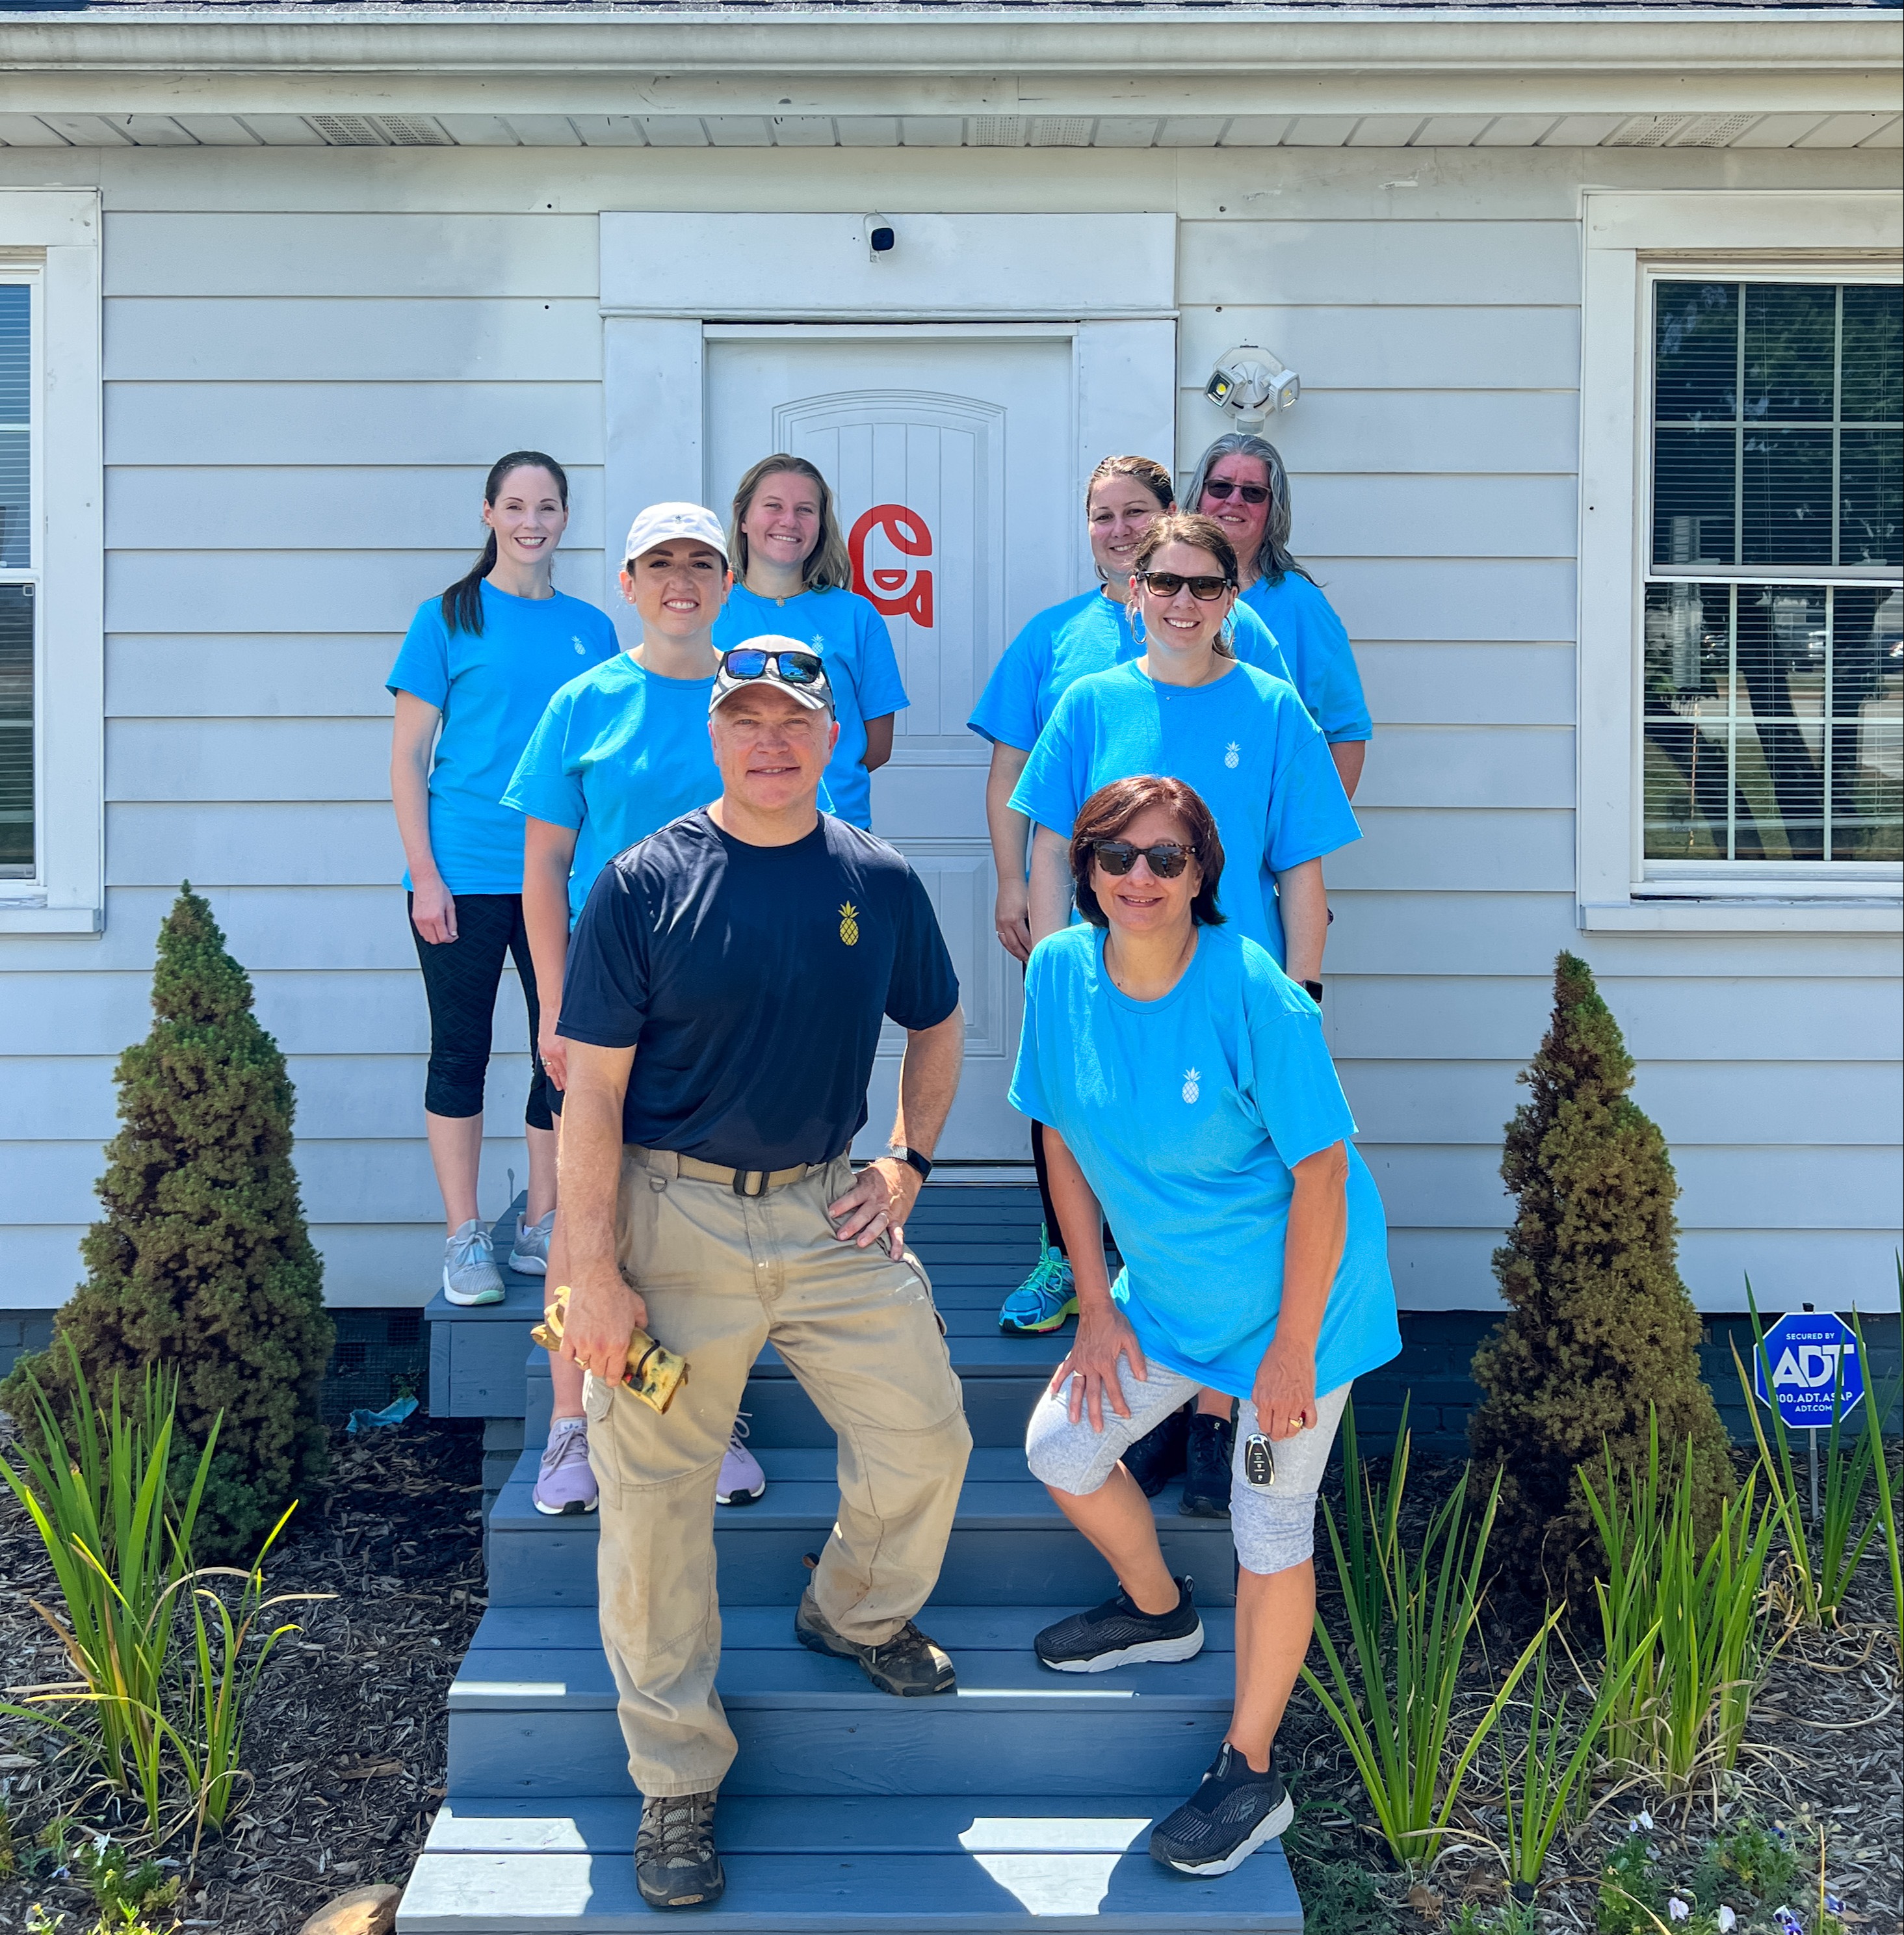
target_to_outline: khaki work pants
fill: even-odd
[[[624,1152],[618,1215],[618,1260],[646,1301],[651,1334],[690,1361],[690,1376],[665,1417],[590,1375],[584,1387],[590,1460],[600,1488],[599,1618],[635,1786],[650,1798],[717,1789],[737,1752],[714,1684],[721,1641],[713,1532],[716,1483],[747,1377],[763,1345],[771,1342],[837,1435],[840,1510],[811,1582],[819,1608],[837,1632],[860,1644],[884,1642],[919,1610],[937,1580],[972,1441],[925,1275],[916,1257],[889,1258],[882,1242],[862,1251],[834,1237],[825,1207],[852,1186],[845,1157],[764,1197],[742,1198],[729,1185],[682,1176],[671,1155],[629,1147]],[[789,1625],[804,1577],[787,1580]]]

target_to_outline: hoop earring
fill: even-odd
[[[1236,629],[1234,605],[1227,614],[1220,628],[1220,635],[1222,644],[1226,649],[1233,650]]]
[[[1130,625],[1134,642],[1141,647],[1147,643],[1147,635],[1144,618],[1141,609],[1137,608],[1134,598],[1128,608]]]

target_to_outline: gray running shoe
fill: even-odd
[[[633,1856],[637,1885],[641,1897],[652,1908],[669,1909],[711,1905],[720,1899],[725,1888],[724,1871],[714,1844],[714,1822],[717,1795],[711,1791],[684,1796],[650,1798],[644,1801]]]
[[[511,1250],[509,1267],[518,1273],[541,1276],[547,1275],[555,1212],[553,1209],[536,1222],[520,1222]]]
[[[538,1478],[532,1495],[537,1512],[550,1516],[573,1515],[596,1511],[599,1503],[599,1490],[588,1458],[587,1422],[584,1417],[554,1420],[540,1463]]]
[[[899,1698],[930,1696],[956,1691],[956,1674],[951,1657],[908,1621],[886,1642],[874,1645],[853,1643],[837,1632],[819,1611],[810,1586],[803,1595],[796,1614],[795,1637],[810,1650],[855,1660],[877,1689]]]
[[[447,1242],[442,1276],[442,1290],[448,1302],[462,1306],[481,1306],[503,1301],[505,1293],[502,1276],[496,1265],[490,1239],[478,1220],[472,1218],[460,1226]]]

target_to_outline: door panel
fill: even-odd
[[[739,475],[760,456],[781,449],[813,460],[834,486],[861,589],[886,614],[910,703],[896,718],[895,758],[873,782],[874,829],[906,852],[931,893],[960,977],[967,1031],[966,1076],[940,1153],[970,1159],[1022,1161],[1027,1152],[1025,1127],[1005,1100],[1021,1007],[1020,974],[992,934],[993,875],[982,803],[988,748],[964,724],[1000,652],[1027,617],[1073,592],[1079,507],[1071,501],[1073,350],[1067,338],[955,337],[892,328],[806,337],[792,329],[737,338],[723,332],[706,343],[708,502],[725,514]],[[901,1037],[889,1028],[875,1075],[862,1152],[883,1149],[891,1125]]]

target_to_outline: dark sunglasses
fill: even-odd
[[[1271,493],[1266,486],[1248,484],[1239,484],[1224,479],[1209,479],[1203,485],[1204,494],[1220,501],[1226,501],[1233,495],[1239,495],[1245,503],[1252,506],[1261,505],[1269,500]]]
[[[730,678],[740,681],[756,680],[771,675],[788,685],[807,687],[826,682],[822,659],[813,653],[795,650],[769,651],[755,647],[741,647],[726,651],[721,657],[722,670]]]
[[[1212,602],[1221,597],[1225,591],[1233,587],[1234,581],[1221,575],[1202,575],[1187,576],[1166,571],[1138,572],[1139,579],[1153,594],[1165,599],[1172,598],[1187,584],[1193,598],[1200,602]]]
[[[1130,874],[1140,855],[1147,861],[1151,874],[1160,879],[1174,879],[1182,874],[1195,850],[1175,842],[1160,842],[1142,849],[1121,840],[1111,840],[1094,842],[1093,850],[1097,862],[1109,874],[1119,878]]]

